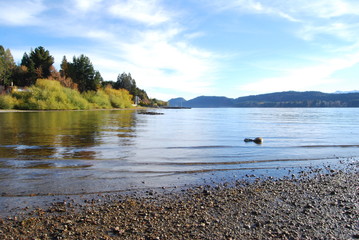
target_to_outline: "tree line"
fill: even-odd
[[[124,72],[118,75],[116,81],[104,81],[99,71],[95,70],[94,66],[88,57],[82,54],[78,57],[74,56],[72,61],[68,61],[65,55],[63,58],[58,72],[54,65],[54,57],[44,47],[40,46],[23,55],[21,62],[17,65],[14,60],[10,50],[0,45],[0,85],[7,87],[15,85],[21,87],[29,87],[35,84],[38,79],[47,79],[59,81],[63,87],[77,90],[81,93],[89,91],[95,91],[109,87],[116,89],[126,89],[132,96],[134,102],[136,95],[140,100],[140,104],[148,106],[151,105],[163,105],[167,103],[158,100],[149,98],[145,90],[138,88],[135,79],[128,73]]]

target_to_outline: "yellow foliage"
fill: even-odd
[[[132,95],[130,95],[128,91],[124,89],[113,89],[109,86],[105,88],[106,95],[107,94],[108,94],[110,98],[111,105],[115,108],[130,108],[132,105]]]
[[[0,98],[0,108],[4,108],[8,109],[12,108],[23,109],[49,110],[82,109],[89,109],[93,108],[97,109],[126,108],[132,107],[132,97],[127,90],[122,89],[116,90],[108,87],[103,90],[85,92],[81,94],[76,90],[63,87],[59,81],[46,79],[38,79],[35,85],[31,86],[25,91],[20,92],[18,91],[14,92],[10,95],[2,96]]]
[[[10,109],[14,108],[15,104],[18,102],[17,99],[9,95],[0,95],[0,109]]]

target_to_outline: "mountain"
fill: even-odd
[[[209,107],[235,107],[234,100],[226,97],[208,96],[200,96],[186,102],[186,104],[187,104],[192,107],[204,108]]]
[[[230,107],[235,107],[234,100],[234,99],[229,98],[225,97],[211,96],[200,96],[193,99],[187,101],[183,98],[178,98],[172,99],[168,101],[170,107],[184,107],[203,108],[209,108]]]
[[[185,104],[187,101],[183,98],[175,98],[168,101],[169,102],[169,106],[172,107],[186,107],[182,105]]]
[[[351,91],[338,91],[334,92],[334,94],[338,94],[351,93],[359,93],[359,90],[355,90]]]
[[[212,108],[225,107],[359,107],[359,92],[343,93],[326,93],[315,91],[300,92],[292,91],[288,91],[286,92],[281,92],[264,94],[247,96],[234,99],[225,97],[207,96],[201,96],[187,101],[182,98],[178,98],[169,100],[169,106],[174,107]]]

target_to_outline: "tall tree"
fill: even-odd
[[[27,70],[27,79],[26,79],[24,84],[21,85],[30,85],[35,83],[37,78],[48,78],[51,74],[50,68],[53,64],[54,63],[54,59],[50,54],[48,50],[46,50],[41,46],[34,49],[36,50],[31,50],[30,54],[24,53],[21,63],[21,66],[25,66]]]
[[[95,71],[90,59],[82,54],[78,59],[75,55],[73,58],[73,62],[67,64],[68,66],[68,72],[69,76],[73,81],[74,83],[78,84],[78,88],[80,92],[82,92],[92,90],[96,90],[100,87],[103,80],[100,73],[97,71]]]
[[[3,46],[0,45],[0,85],[4,85],[7,86],[11,84],[11,77],[16,66],[12,55],[10,50],[8,49],[5,50]]]
[[[44,49],[42,46],[40,46],[30,53],[30,58],[34,63],[35,69],[41,69],[42,74],[41,78],[46,78],[51,75],[50,71],[50,67],[52,66],[54,62],[54,58],[50,55],[49,51]]]
[[[116,89],[125,89],[129,91],[129,92],[133,97],[134,99],[137,95],[141,100],[141,104],[149,105],[150,103],[150,101],[148,97],[146,92],[143,90],[138,88],[136,83],[135,79],[133,79],[130,73],[126,74],[125,72],[123,73],[118,75],[117,80],[114,84],[113,87]]]
[[[64,56],[60,66],[61,70],[60,68],[60,73],[62,77],[68,77],[68,73],[69,75],[68,70],[69,72],[68,62],[66,56]]]
[[[114,86],[115,89],[125,89],[129,91],[131,94],[131,89],[132,91],[135,87],[136,89],[136,83],[134,79],[132,79],[132,77],[130,73],[126,74],[124,71],[123,73],[118,75],[117,80]]]

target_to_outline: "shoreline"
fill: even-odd
[[[120,108],[102,109],[80,109],[82,110],[74,109],[54,109],[36,110],[30,110],[12,109],[0,109],[0,113],[15,112],[52,112],[71,111],[104,111],[108,110],[108,111],[127,110],[138,110],[151,109],[153,108],[145,107],[135,107],[133,108]]]
[[[202,185],[185,189],[164,189],[157,192],[152,189],[145,190],[141,193],[110,195],[106,194],[89,199],[85,199],[83,203],[77,203],[71,198],[58,202],[53,202],[51,206],[35,209],[22,215],[0,218],[0,238],[5,239],[85,239],[241,239],[359,239],[359,222],[357,214],[359,210],[359,180],[358,162],[352,162],[343,170],[327,169],[323,170],[314,169],[303,172],[300,177],[289,176],[279,179],[258,179],[252,182],[245,180],[240,180],[230,183],[225,183],[215,186]]]

